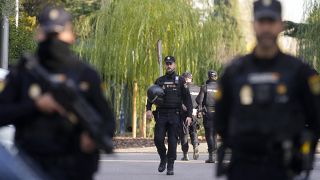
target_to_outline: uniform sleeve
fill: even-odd
[[[111,106],[107,101],[104,95],[103,96],[103,91],[101,85],[101,80],[99,76],[96,72],[92,70],[88,70],[87,73],[83,73],[86,75],[86,81],[90,82],[89,95],[90,100],[92,105],[102,117],[104,121],[105,127],[106,132],[112,137],[114,136],[115,128],[115,118],[112,107]]]
[[[199,93],[197,97],[196,98],[196,102],[198,105],[199,106],[202,108],[203,102],[205,91],[205,85],[203,85],[203,87],[202,85]]]
[[[147,100],[146,109],[147,111],[151,110],[152,106],[152,103],[148,101]],[[159,83],[159,79],[157,79],[154,84],[159,84],[158,81]]]
[[[187,110],[187,116],[191,118],[192,118],[192,112],[193,110],[192,101],[189,89],[186,84],[185,80],[182,78],[180,78],[180,83],[182,84],[181,88],[182,94],[182,100],[184,105],[186,106]]]
[[[320,105],[320,78],[318,74],[307,65],[305,65],[299,74],[303,79],[302,78],[302,83],[300,87],[302,87],[302,95],[301,100],[303,105],[302,107],[306,115],[306,124],[307,128],[313,132],[317,139],[318,138],[320,137],[320,111],[319,113]]]
[[[147,100],[146,109],[148,111],[150,111],[152,107],[152,103],[148,101]]]
[[[232,102],[232,98],[230,90],[231,90],[230,75],[227,70],[225,72],[218,83],[218,89],[216,94],[215,92],[216,107],[216,111],[215,115],[216,115],[214,123],[214,128],[217,133],[223,138],[221,139],[226,139],[227,137],[228,132],[229,116],[231,109]]]
[[[0,94],[0,126],[17,123],[20,120],[22,120],[31,115],[37,110],[36,107],[35,103],[31,100],[22,100],[24,101],[19,100],[20,91],[22,91],[21,86],[21,78],[18,73],[13,73],[11,72],[6,78],[3,84],[3,88],[1,93]]]

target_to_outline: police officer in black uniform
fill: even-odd
[[[200,91],[200,87],[192,83],[192,74],[189,72],[185,72],[181,75],[185,80],[188,86],[190,93],[192,101],[193,108],[192,117],[192,122],[190,126],[188,127],[186,126],[185,121],[186,117],[188,116],[187,111],[187,110],[184,104],[182,106],[181,122],[180,135],[181,146],[183,154],[182,161],[187,161],[189,160],[188,153],[189,148],[188,141],[188,137],[190,134],[191,143],[193,146],[193,159],[196,160],[199,158],[199,148],[198,150],[199,143],[197,131],[198,127],[197,108],[198,106],[195,100],[198,95]]]
[[[309,164],[306,170],[310,170],[312,166],[312,160],[319,134],[319,117],[316,113],[320,91],[319,77],[311,69],[308,65],[304,64],[301,60],[282,52],[277,45],[277,37],[283,29],[281,14],[281,3],[276,0],[259,0],[254,3],[254,28],[257,40],[257,44],[252,53],[236,59],[227,67],[219,83],[219,87],[215,97],[216,101],[216,116],[214,128],[222,138],[222,143],[232,151],[231,161],[227,173],[229,180],[287,180],[292,179],[294,174],[299,174]],[[305,141],[302,139],[310,139]]]
[[[165,94],[163,98],[163,103],[158,105],[156,111],[154,115],[156,123],[155,128],[154,141],[161,161],[158,170],[159,172],[163,172],[166,168],[167,163],[167,175],[173,175],[174,171],[173,166],[176,159],[177,142],[179,134],[180,112],[181,107],[182,103],[186,106],[187,112],[186,124],[189,126],[192,120],[192,104],[189,90],[183,78],[179,76],[175,73],[176,64],[175,63],[175,58],[172,56],[168,56],[164,59],[166,66],[166,74],[155,81],[155,84],[163,88]],[[146,108],[147,110],[147,119],[151,120],[152,116],[151,108],[152,104],[152,101],[148,101]],[[165,137],[167,132],[168,134],[168,152],[165,145]]]
[[[213,125],[215,110],[215,105],[214,94],[217,90],[217,78],[218,80],[217,72],[213,71],[214,70],[209,70],[208,73],[208,80],[207,80],[205,85],[202,86],[199,94],[196,100],[199,105],[199,112],[202,112],[203,116],[203,122],[205,130],[205,135],[207,143],[208,148],[209,158],[204,162],[209,163],[214,163],[213,154],[216,148],[216,140]]]
[[[78,123],[71,124],[64,108],[56,101],[48,90],[45,84],[41,84],[37,79],[26,70],[25,65],[26,59],[22,58],[19,64],[11,70],[5,81],[5,86],[0,95],[0,126],[12,124],[16,127],[15,138],[15,144],[20,152],[30,157],[47,175],[53,179],[66,180],[91,180],[98,167],[99,153],[95,143],[83,126]],[[66,77],[71,79],[79,86],[79,91],[87,101],[103,118],[104,122],[104,130],[112,137],[114,133],[115,125],[113,114],[104,97],[101,87],[101,81],[96,71],[92,68],[80,60],[72,51],[70,45],[76,40],[73,31],[71,15],[61,8],[48,7],[43,10],[38,19],[40,26],[37,34],[38,48],[34,56],[42,67],[56,77]]]

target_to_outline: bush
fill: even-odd
[[[34,39],[34,30],[36,26],[36,19],[37,18],[24,15],[22,15],[19,20],[19,25],[17,28],[15,25],[14,19],[10,17],[10,27],[9,32],[10,30],[9,37],[9,64],[13,64],[16,63],[23,53],[27,52],[31,52],[35,50],[36,46],[36,43]]]

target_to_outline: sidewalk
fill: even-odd
[[[115,149],[115,152],[124,153],[153,153],[157,152],[156,148],[154,145],[153,147],[149,147],[133,148],[119,149]],[[199,148],[199,152],[202,153],[208,153],[207,150],[207,144],[205,143],[200,143]],[[178,145],[177,150],[178,153],[182,153],[181,149],[181,145]],[[317,154],[320,154],[320,144],[319,142],[317,149]],[[189,152],[193,152],[193,148],[191,144],[189,144]]]
[[[154,146],[152,147],[147,147],[135,148],[119,149],[115,149],[115,152],[119,152],[132,153],[153,153],[157,152],[156,147]],[[202,153],[207,153],[207,144],[205,143],[200,143],[199,148],[199,152]],[[190,143],[189,146],[189,152],[193,152],[193,147]],[[181,145],[178,145],[177,150],[177,152],[182,152],[181,149]]]

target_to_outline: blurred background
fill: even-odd
[[[36,15],[48,4],[63,6],[74,15],[75,28],[78,36],[77,42],[73,47],[76,52],[99,71],[103,80],[103,86],[106,95],[112,104],[117,118],[117,136],[126,137],[140,137],[145,138],[153,136],[153,122],[147,122],[145,118],[146,90],[160,74],[159,67],[159,56],[173,55],[177,58],[178,70],[180,74],[186,71],[192,72],[195,84],[200,85],[204,83],[207,71],[211,68],[221,73],[222,67],[235,56],[251,51],[255,47],[254,35],[252,31],[252,0],[1,0],[0,9],[2,17],[2,47],[6,39],[5,30],[6,21],[9,26],[8,33],[8,48],[3,48],[1,59],[5,60],[5,49],[8,49],[8,66],[14,65],[24,52],[35,51],[36,43],[33,38],[37,26]],[[284,51],[301,57],[318,70],[320,58],[320,36],[318,35],[320,26],[320,0],[282,0],[284,11],[284,20],[286,24],[286,29],[279,40],[279,44]]]

